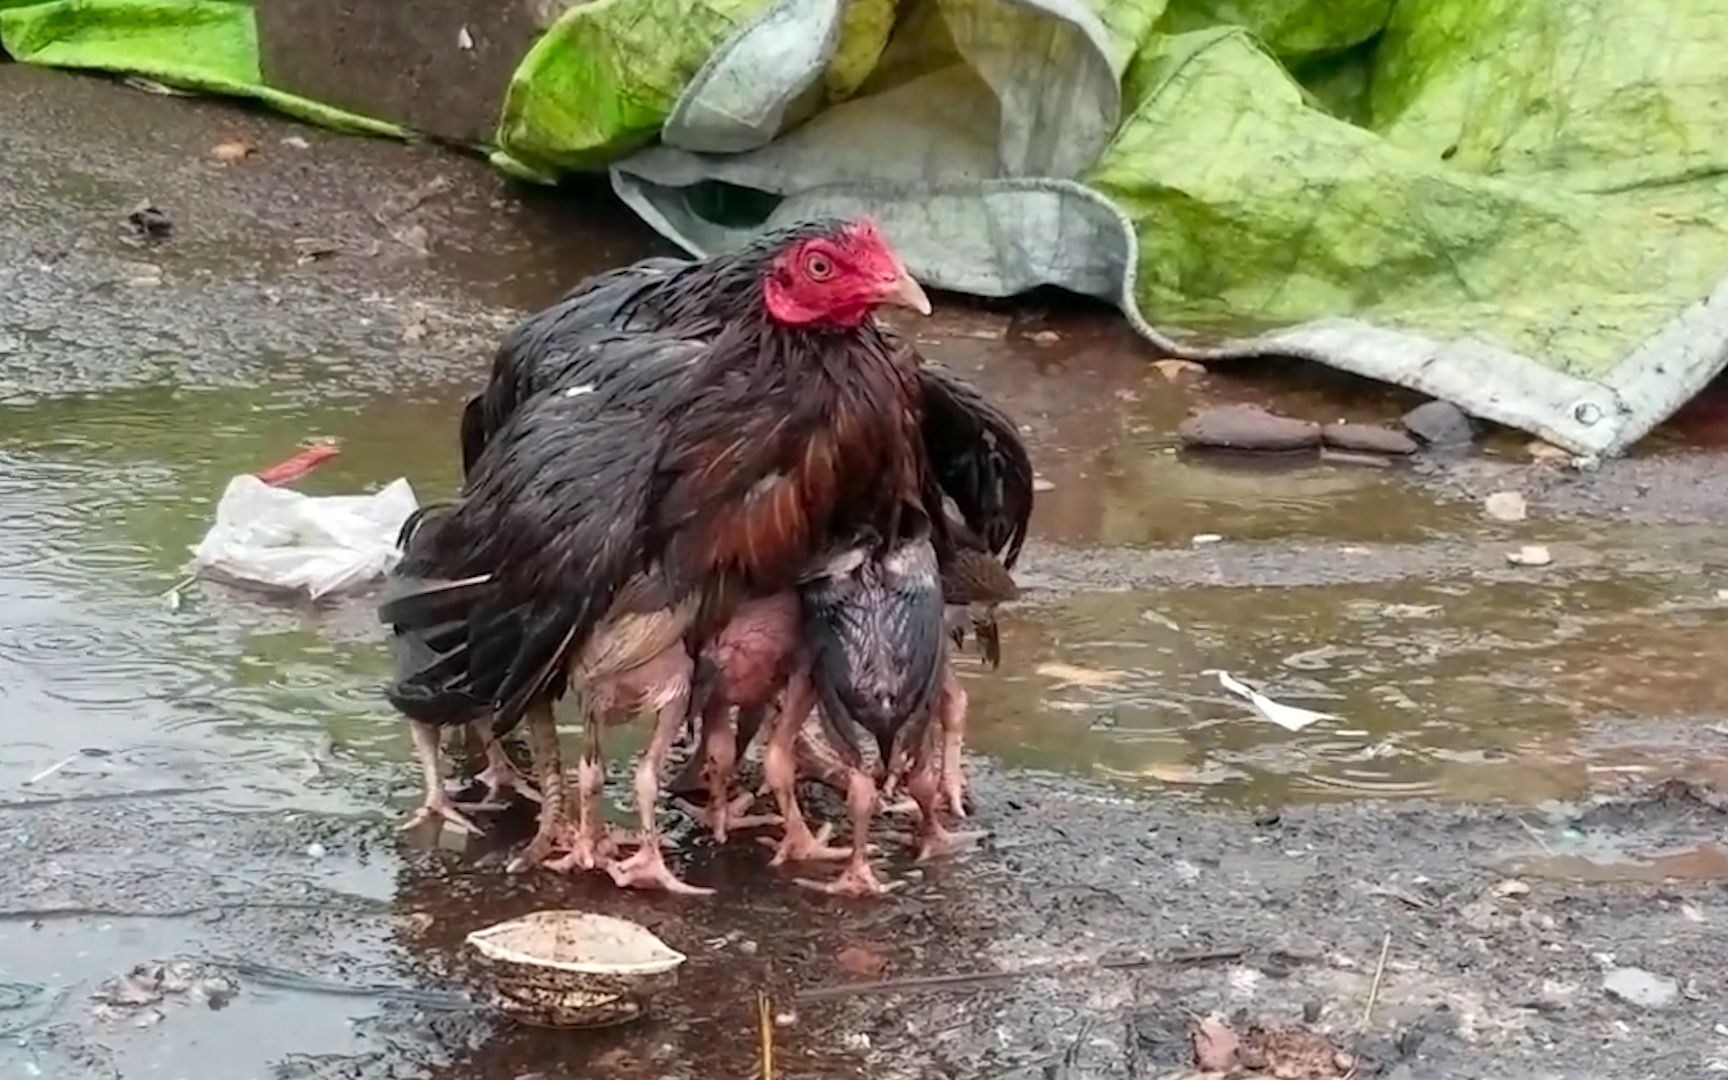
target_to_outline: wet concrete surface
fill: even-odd
[[[620,896],[589,878],[505,877],[500,840],[457,855],[392,829],[416,793],[406,739],[376,692],[387,661],[366,599],[297,607],[202,583],[165,605],[228,477],[289,457],[305,437],[340,436],[345,452],[299,485],[311,493],[362,491],[406,475],[424,500],[455,482],[454,418],[503,327],[588,272],[663,249],[603,192],[526,192],[472,161],[430,148],[341,138],[215,103],[156,98],[96,80],[0,65],[0,214],[0,705],[13,733],[0,750],[0,1063],[5,1075],[103,1077],[755,1077],[757,993],[774,1000],[779,1077],[1145,1077],[1182,1075],[1194,1015],[1310,1021],[1394,1077],[1692,1077],[1726,1062],[1723,819],[1712,792],[1728,783],[1728,694],[1713,669],[1728,640],[1719,526],[1728,516],[1708,400],[1632,459],[1582,473],[1530,460],[1521,438],[1498,434],[1464,460],[1375,467],[1302,458],[1272,463],[1176,453],[1174,429],[1195,405],[1250,400],[1314,420],[1389,420],[1410,398],[1327,373],[1266,363],[1167,378],[1115,320],[1064,304],[943,305],[939,319],[909,327],[930,354],[975,377],[1024,421],[1046,483],[1025,565],[1028,599],[1005,619],[1003,671],[968,670],[980,819],[993,833],[979,851],[924,869],[889,863],[909,889],[877,906],[807,897],[747,845],[690,848],[689,876],[722,889],[713,901]],[[530,909],[567,904],[636,917],[693,959],[653,1021],[609,1034],[552,1033],[510,1026],[476,1005],[463,934]],[[1292,734],[1255,718],[1217,685],[1214,668],[1340,718]],[[1647,1011],[1605,996],[1601,977],[1628,964],[1676,979],[1678,1001]],[[960,986],[819,995],[863,978],[836,959],[850,947],[888,980],[996,972]],[[187,974],[153,1001],[97,1001],[136,965],[173,963]],[[137,240],[125,216],[148,199],[176,222],[166,241]],[[1492,522],[1480,502],[1497,489],[1526,493],[1528,521]],[[1552,550],[1549,567],[1511,566],[1506,553],[1533,542]],[[237,140],[257,152],[226,165],[209,150]]]

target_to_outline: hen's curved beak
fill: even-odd
[[[897,278],[889,287],[883,298],[883,303],[908,308],[924,316],[929,316],[932,310],[930,302],[924,290],[902,265]]]

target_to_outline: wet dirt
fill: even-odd
[[[460,855],[393,832],[416,784],[404,734],[376,693],[387,660],[366,599],[297,607],[199,583],[165,606],[226,479],[288,457],[305,437],[339,436],[345,450],[299,485],[315,493],[369,490],[402,475],[429,499],[455,482],[454,417],[504,327],[587,272],[664,249],[599,187],[547,194],[511,186],[479,163],[431,148],[338,137],[217,103],[155,98],[100,80],[0,65],[0,215],[0,705],[11,724],[0,763],[0,1064],[8,1077],[755,1077],[758,992],[773,998],[779,1077],[1116,1077],[1183,1075],[1190,1019],[1216,1011],[1243,1023],[1311,1019],[1388,1076],[1703,1077],[1724,1061],[1723,817],[1712,791],[1728,790],[1728,696],[1712,669],[1728,642],[1728,582],[1716,535],[1728,512],[1706,401],[1630,460],[1583,473],[1528,459],[1522,438],[1500,433],[1464,460],[1374,466],[1303,457],[1273,462],[1177,453],[1174,431],[1191,407],[1246,400],[1316,421],[1393,419],[1414,399],[1339,375],[1271,363],[1165,375],[1116,319],[1074,303],[961,304],[909,329],[931,355],[974,377],[1022,418],[1046,484],[1023,570],[1028,596],[1004,621],[1004,670],[968,669],[983,848],[948,863],[888,868],[910,887],[882,905],[836,904],[796,890],[750,845],[690,848],[689,876],[722,889],[713,901],[620,896],[590,879],[503,875],[501,838]],[[642,920],[692,959],[651,1022],[604,1034],[515,1028],[483,1008],[461,941],[468,930],[551,905],[590,907]],[[1280,700],[1340,716],[1292,734],[1256,718],[1210,674],[1221,668]],[[1603,994],[1604,970],[1633,965],[1676,980],[1677,1003],[1648,1012]],[[91,998],[139,965],[177,964],[173,992],[119,1006]],[[126,216],[147,199],[175,221],[167,240],[139,239]],[[971,983],[859,992],[861,966],[885,981],[983,974]],[[1525,493],[1529,520],[1499,524],[1480,505],[1498,489]],[[1520,568],[1505,557],[1524,543],[1548,546],[1552,565]],[[210,151],[239,139],[258,150],[230,163]]]

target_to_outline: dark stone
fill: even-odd
[[[1325,445],[1343,450],[1388,455],[1406,455],[1416,453],[1420,446],[1411,436],[1395,429],[1371,425],[1344,422],[1327,425],[1322,429],[1322,438]]]
[[[535,40],[571,3],[567,0],[396,0],[255,0],[262,75],[269,86],[449,140],[471,144],[490,144],[494,139],[510,77]]]
[[[1287,452],[1317,448],[1320,444],[1321,428],[1319,424],[1276,415],[1256,405],[1234,404],[1202,410],[1183,421],[1178,430],[1178,438],[1186,447],[1274,452]]]
[[[1261,827],[1269,827],[1278,825],[1281,821],[1281,811],[1274,808],[1267,808],[1255,813],[1254,824]]]
[[[1441,447],[1468,445],[1476,439],[1475,425],[1468,415],[1450,402],[1434,400],[1417,407],[1404,415],[1401,421],[1406,430],[1427,445]]]

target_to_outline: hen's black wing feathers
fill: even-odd
[[[942,492],[954,502],[971,534],[1010,569],[1016,562],[1027,535],[1034,498],[1034,476],[1031,461],[1015,422],[968,383],[939,366],[925,364],[919,369],[923,404],[923,438],[928,458]],[[963,533],[955,541],[964,543],[967,538]]]
[[[403,558],[392,574],[379,617],[396,628],[397,677],[391,698],[418,699],[421,713],[441,702],[497,702],[499,731],[508,730],[535,696],[561,691],[568,648],[603,620],[615,595],[635,573],[662,435],[657,425],[665,381],[681,378],[707,345],[670,337],[599,331],[571,337],[573,350],[607,358],[605,378],[543,391],[519,404],[476,459],[461,501],[427,515],[409,535]],[[466,628],[457,642],[452,623]]]

